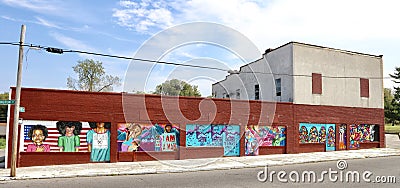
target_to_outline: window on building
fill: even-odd
[[[317,73],[312,73],[312,94],[322,94],[322,75]]]
[[[275,79],[276,92],[276,96],[281,96],[281,78],[277,78],[279,79]]]
[[[259,98],[259,85],[257,85],[259,84],[255,85],[255,100],[259,100],[260,96]]]
[[[223,93],[222,98],[225,98],[226,97],[226,93]]]
[[[360,79],[360,96],[363,97],[369,97],[369,79],[361,78]]]
[[[236,99],[240,99],[240,89],[237,89],[236,92]]]

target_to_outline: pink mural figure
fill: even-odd
[[[48,144],[43,144],[43,140],[44,142],[48,135],[48,131],[46,126],[40,125],[35,125],[29,130],[28,135],[31,140],[32,140],[33,144],[28,144],[27,148],[27,152],[50,152],[50,145]]]

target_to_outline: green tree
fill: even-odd
[[[7,121],[7,117],[8,105],[0,105],[0,122],[5,122]],[[9,94],[10,93],[6,92],[2,94],[0,94],[0,100],[8,100],[9,98]]]
[[[67,87],[74,90],[93,91],[101,92],[102,91],[112,91],[114,86],[119,86],[121,83],[121,79],[116,76],[106,75],[101,61],[95,61],[91,59],[87,59],[82,61],[78,61],[77,65],[73,67],[74,72],[78,75],[78,80],[70,77],[67,78]]]
[[[395,121],[399,121],[400,119],[400,86],[395,86],[394,89],[393,99],[391,103],[393,110],[393,119],[395,119]],[[400,67],[396,67],[395,70],[394,74],[388,74],[394,79],[392,80],[396,85],[400,84]],[[394,125],[394,124],[395,123],[391,124]]]
[[[173,80],[168,80],[161,84],[156,86],[155,92],[153,92],[153,94],[157,94],[173,96],[191,96],[200,97],[201,95],[198,89],[198,86],[189,84],[184,81],[183,81],[176,79],[171,79]]]
[[[385,123],[392,123],[393,126],[396,120],[396,116],[394,112],[394,108],[393,107],[392,102],[394,98],[392,92],[393,91],[389,88],[384,88],[384,109],[385,119]]]

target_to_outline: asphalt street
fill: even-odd
[[[392,157],[370,158],[365,159],[347,160],[347,165],[345,169],[338,169],[337,161],[312,163],[280,166],[268,167],[268,174],[272,175],[264,182],[258,180],[264,178],[263,173],[258,177],[259,172],[266,172],[266,168],[251,168],[194,172],[178,173],[153,174],[141,175],[116,176],[70,178],[39,179],[6,181],[0,184],[0,187],[14,188],[19,187],[39,187],[43,188],[58,187],[102,187],[106,188],[113,187],[172,187],[176,188],[183,187],[247,187],[251,188],[264,187],[336,187],[340,186],[347,187],[400,187],[400,156]],[[302,179],[302,173],[311,171],[316,173],[316,182],[306,174],[303,182]],[[283,182],[279,181],[277,175],[281,170],[288,174],[282,178],[288,182]],[[359,172],[360,182],[354,182],[353,183],[353,172]],[[379,180],[392,181],[385,183],[379,183],[375,181],[377,176]],[[333,175],[331,178],[328,173],[322,173],[325,171],[329,172],[330,168]],[[295,183],[296,179],[295,173],[299,173],[299,181]],[[361,176],[366,172],[370,173],[367,177]],[[287,175],[292,174],[292,179]],[[346,181],[346,175],[350,178]],[[341,180],[340,173],[343,173]],[[354,181],[358,181],[355,176]],[[395,180],[391,179],[395,176]]]

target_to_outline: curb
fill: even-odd
[[[200,166],[193,168],[186,168],[163,164],[156,166],[146,167],[146,162],[137,162],[127,163],[127,167],[130,164],[134,164],[142,166],[138,169],[136,168],[131,170],[122,168],[106,169],[100,172],[96,172],[96,168],[90,168],[84,169],[73,174],[61,174],[66,170],[52,171],[48,170],[49,174],[44,174],[37,176],[24,175],[15,177],[8,177],[5,172],[9,172],[9,169],[0,170],[0,184],[7,181],[18,180],[40,179],[63,178],[88,177],[107,176],[132,175],[156,174],[175,173],[179,173],[205,171],[239,169],[265,167],[266,165],[271,166],[280,166],[296,164],[302,164],[324,162],[340,160],[376,158],[396,156],[400,156],[400,150],[383,150],[367,149],[366,153],[358,152],[349,151],[341,153],[342,152],[326,154],[331,156],[325,156],[317,152],[313,153],[269,155],[234,158],[234,157],[219,158],[222,160],[217,160],[204,166]],[[282,158],[282,155],[291,155],[285,157],[283,161],[275,160],[278,158]],[[70,168],[74,168],[71,164]]]

